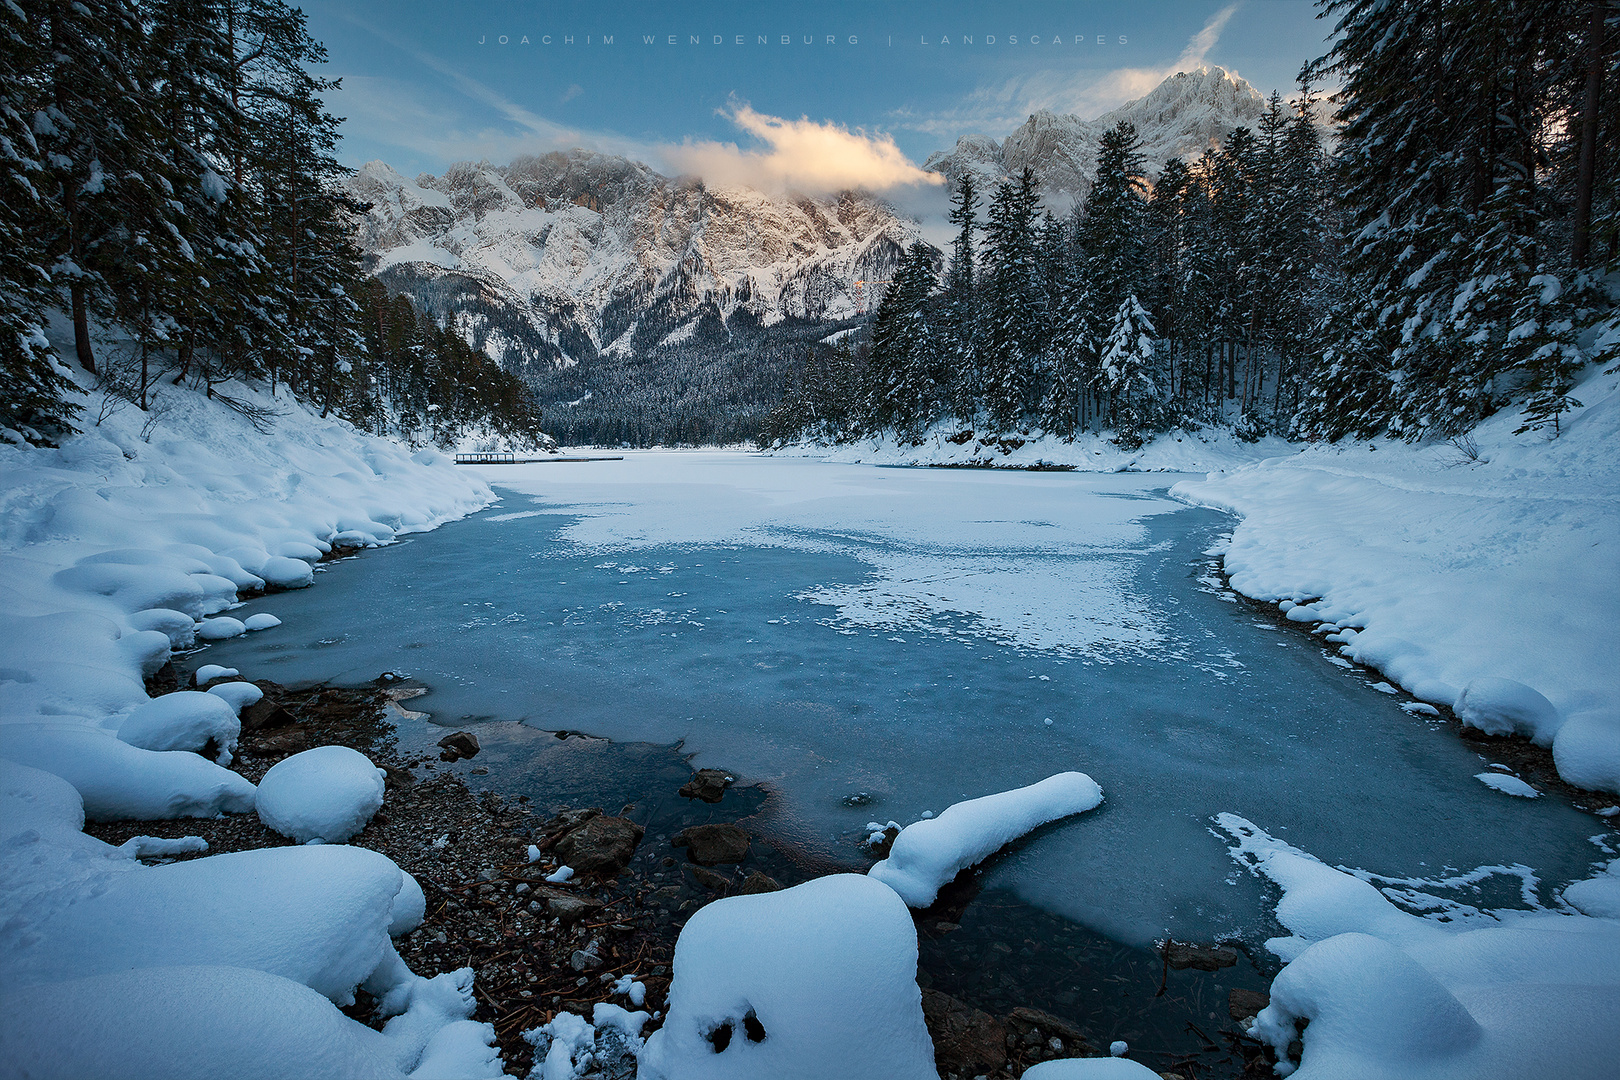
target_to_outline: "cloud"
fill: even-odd
[[[769,191],[793,190],[808,193],[826,193],[855,188],[876,192],[916,185],[935,185],[944,182],[941,176],[924,171],[907,159],[888,134],[870,134],[862,129],[851,130],[833,122],[819,123],[807,119],[789,120],[756,112],[748,103],[734,101],[721,113],[767,148],[747,151],[730,142],[694,141],[659,148],[662,158],[680,172],[699,175],[712,185],[747,186]]]
[[[583,94],[585,90],[578,84],[576,83],[569,86],[562,96],[561,100],[565,103]]]
[[[1064,71],[1045,69],[1014,77],[998,85],[978,88],[957,108],[919,116],[907,113],[895,114],[896,122],[907,129],[951,138],[973,130],[1002,135],[1022,124],[1032,112],[1044,110],[1091,119],[1147,94],[1172,74],[1201,67],[1242,0],[1235,0],[1215,12],[1191,38],[1175,61],[1165,66],[1120,68],[1102,72],[1094,70]]]

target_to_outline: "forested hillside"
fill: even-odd
[[[1556,433],[1579,369],[1616,355],[1617,153],[1620,148],[1620,5],[1608,2],[1384,2],[1333,0],[1321,8],[1338,33],[1331,53],[1303,70],[1298,95],[1287,104],[1274,93],[1255,130],[1241,127],[1192,164],[1171,158],[1150,187],[1135,128],[1122,121],[1103,137],[1090,198],[1062,219],[1043,212],[1033,171],[990,192],[986,217],[971,173],[957,179],[952,220],[959,230],[941,278],[941,252],[915,244],[875,315],[869,345],[808,353],[766,429],[767,439],[840,439],[887,430],[913,436],[942,419],[989,431],[1110,431],[1126,446],[1173,426],[1229,422],[1241,435],[1328,439],[1389,433],[1413,439],[1458,436],[1510,401],[1527,406],[1527,425]],[[1330,108],[1343,127],[1332,155],[1325,151],[1316,119]],[[1329,78],[1343,89],[1325,101],[1311,87]]]
[[[290,388],[303,399],[372,431],[447,443],[471,427],[526,437],[538,434],[538,419],[525,386],[454,336],[422,324],[365,281],[352,237],[360,205],[346,193],[335,153],[341,121],[322,102],[336,84],[313,73],[326,58],[300,10],[272,0],[21,0],[0,6],[0,422],[8,438],[46,443],[84,412],[87,401],[70,383],[63,359],[72,360],[97,377],[88,404],[117,399],[151,411],[169,386],[192,386],[250,413],[255,408],[229,394],[230,380]],[[54,317],[71,324],[72,355],[57,357],[45,332]]]

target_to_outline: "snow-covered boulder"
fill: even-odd
[[[1572,714],[1559,729],[1553,744],[1554,761],[1561,778],[1573,785],[1586,789],[1620,793],[1620,712],[1613,710],[1592,710]]]
[[[281,625],[281,620],[273,615],[261,612],[249,616],[243,621],[245,628],[249,631],[258,631],[272,628]]]
[[[1463,724],[1493,735],[1522,734],[1531,738],[1537,745],[1552,746],[1560,721],[1558,710],[1541,694],[1533,688],[1514,680],[1496,677],[1482,677],[1470,681],[1454,702],[1454,711]]]
[[[313,584],[313,570],[309,563],[301,559],[282,556],[270,556],[256,572],[266,581],[267,585],[279,589],[294,589],[306,587]],[[318,557],[320,553],[311,548],[314,557]]]
[[[196,634],[199,639],[206,641],[225,640],[246,633],[246,627],[241,621],[230,617],[220,616],[203,620],[196,630]]]
[[[83,799],[84,812],[90,820],[157,819],[184,817],[209,817],[228,812],[244,812],[254,809],[254,785],[240,775],[186,751],[153,751],[131,745],[110,733],[75,724],[0,724],[0,757],[57,775],[73,785]]]
[[[169,638],[172,648],[177,649],[189,648],[194,644],[196,623],[192,617],[182,612],[163,608],[151,608],[127,615],[127,620],[132,629],[143,631],[155,631],[163,633]]]
[[[841,873],[778,892],[718,900],[695,913],[677,940],[667,1019],[661,1029],[650,1036],[640,1058],[639,1080],[750,1080],[767,1076],[777,1080],[822,1080],[829,1077],[881,1077],[885,1080],[936,1080],[933,1048],[924,1024],[916,975],[917,949],[915,928],[905,906],[893,891],[868,877]]]
[[[216,680],[227,678],[235,678],[241,674],[238,669],[215,664],[203,664],[194,672],[193,681],[195,685],[205,687]]]
[[[338,844],[362,830],[383,803],[385,773],[357,750],[340,746],[323,746],[292,755],[273,766],[260,781],[257,804],[260,820],[272,830],[301,842],[317,840]]]
[[[1121,1057],[1065,1059],[1040,1063],[1023,1072],[1024,1080],[1159,1080],[1160,1074],[1137,1062]]]
[[[241,728],[236,708],[223,697],[196,691],[177,691],[154,699],[134,710],[118,727],[117,734],[119,739],[133,746],[156,751],[180,750],[201,751],[211,743],[215,749],[215,759],[222,765],[230,764]]]
[[[241,681],[233,681],[216,684],[210,687],[207,692],[226,701],[239,716],[243,709],[263,699],[263,691],[252,683]]]
[[[951,805],[938,816],[913,823],[899,833],[887,858],[873,866],[867,873],[893,888],[910,907],[925,908],[933,902],[939,890],[965,868],[975,865],[1016,838],[1048,822],[1090,810],[1102,802],[1102,789],[1087,774],[1067,771],[1025,787]]]

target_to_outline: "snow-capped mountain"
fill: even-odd
[[[386,282],[411,293],[439,318],[454,318],[477,345],[507,364],[567,367],[598,355],[633,355],[693,338],[708,318],[721,326],[768,327],[787,321],[821,324],[852,318],[870,298],[855,282],[885,281],[918,228],[875,199],[851,193],[828,198],[778,197],[747,189],[709,187],[692,178],[671,179],[628,159],[575,150],[520,159],[505,167],[461,162],[439,177],[424,174],[411,181],[381,161],[370,162],[349,180],[354,194],[372,205],[359,226],[359,244]]]
[[[1059,197],[1082,201],[1090,192],[1095,176],[1098,145],[1102,134],[1123,120],[1136,126],[1149,176],[1154,178],[1172,156],[1192,160],[1218,144],[1237,126],[1255,127],[1266,106],[1265,98],[1244,79],[1215,65],[1172,75],[1147,95],[1092,120],[1040,110],[1002,142],[978,133],[961,138],[953,150],[931,154],[923,167],[944,174],[953,185],[963,174],[972,174],[982,191],[987,191],[1004,177],[1018,175],[1026,165],[1034,169],[1043,196],[1050,202]]]

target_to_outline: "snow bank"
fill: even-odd
[[[84,812],[91,820],[150,819],[185,817],[209,817],[228,812],[247,812],[254,808],[255,788],[246,778],[188,751],[153,751],[134,746],[107,732],[81,725],[65,724],[0,723],[0,757],[54,774],[71,783],[83,799]]]
[[[1087,774],[1066,771],[1024,788],[994,794],[950,806],[938,816],[909,825],[897,836],[886,859],[872,866],[868,874],[890,886],[912,908],[924,908],[932,904],[940,888],[951,881],[962,870],[976,864],[1015,839],[1048,822],[1092,809],[1102,802],[1102,790]]]
[[[649,1039],[641,1055],[640,1080],[675,1080],[773,1077],[779,1079],[871,1076],[894,1080],[936,1080],[933,1048],[923,1022],[920,991],[916,982],[917,942],[910,914],[893,891],[866,876],[843,874],[818,879],[780,892],[718,900],[695,912],[677,940],[667,1019]]]
[[[1279,1052],[1278,1074],[1303,1079],[1350,1076],[1372,1080],[1444,1080],[1489,1076],[1600,1077],[1610,1075],[1620,1044],[1614,1009],[1620,994],[1620,922],[1580,915],[1515,912],[1478,913],[1446,923],[1402,912],[1369,883],[1325,865],[1234,815],[1222,814],[1217,821],[1234,839],[1233,857],[1283,888],[1276,917],[1294,935],[1267,943],[1287,964],[1272,983],[1270,1005],[1258,1015],[1252,1032]],[[1297,1063],[1288,1057],[1287,1047],[1298,1037],[1304,1049]],[[1295,1022],[1309,1021],[1301,1036]]]
[[[488,1026],[465,1021],[438,1024],[427,1044],[372,1029],[344,1015],[327,999],[297,982],[255,970],[220,966],[165,966],[74,979],[9,994],[0,1001],[0,1055],[14,1074],[44,1080],[115,1076],[134,1080],[213,1080],[227,1076],[244,1080],[284,1080],[288,1077],[340,1077],[346,1080],[394,1080],[411,1075],[430,1080],[503,1076]]]
[[[1289,620],[1331,624],[1329,638],[1345,658],[1377,668],[1420,700],[1455,708],[1464,721],[1488,731],[1519,731],[1552,748],[1561,777],[1580,787],[1620,792],[1620,684],[1613,673],[1620,651],[1620,457],[1620,375],[1597,375],[1575,391],[1586,406],[1571,415],[1560,439],[1512,434],[1519,417],[1499,414],[1477,427],[1466,447],[1379,442],[1317,446],[1219,476],[1176,484],[1170,493],[1187,501],[1229,510],[1241,518],[1223,555],[1233,588],[1252,598],[1280,602]]]
[[[841,444],[806,443],[769,451],[778,456],[808,456],[831,462],[918,466],[937,465],[1018,469],[1064,467],[1086,472],[1224,472],[1292,450],[1291,444],[1272,436],[1254,443],[1241,442],[1225,429],[1213,428],[1193,432],[1178,430],[1162,434],[1136,450],[1122,449],[1106,433],[1085,432],[1070,440],[1040,432],[1000,435],[972,431],[968,425],[954,422],[933,424],[916,443],[898,441],[892,433]]]
[[[256,806],[261,821],[272,830],[301,842],[316,840],[338,844],[361,831],[384,802],[384,770],[376,768],[366,756],[349,747],[325,746],[293,754],[270,768],[260,781]]]
[[[85,819],[207,816],[254,809],[256,789],[245,778],[190,751],[209,748],[227,762],[239,728],[235,714],[258,694],[245,682],[149,700],[142,681],[167,663],[171,649],[278,624],[272,616],[222,617],[243,590],[308,586],[315,563],[336,544],[374,545],[463,516],[493,501],[488,485],[432,450],[415,453],[308,412],[293,399],[232,384],[216,388],[279,416],[267,435],[216,399],[164,385],[150,414],[117,403],[99,424],[52,450],[0,444],[0,988],[0,1056],[7,1070],[35,1076],[400,1076],[428,1062],[430,1076],[494,1076],[501,1071],[488,1026],[471,1023],[471,972],[420,981],[403,966],[388,935],[421,921],[422,893],[384,856],[348,848],[274,849],[144,868],[133,855],[199,850],[197,842],[137,839],[117,850],[81,832]],[[331,1001],[349,1001],[362,981],[396,1016],[381,1036],[343,1016]]]

